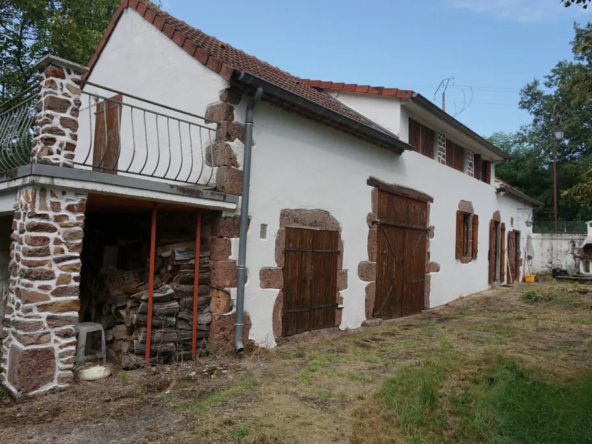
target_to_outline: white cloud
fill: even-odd
[[[454,8],[469,10],[476,13],[485,14],[504,19],[508,19],[523,22],[540,22],[553,21],[559,19],[565,19],[576,20],[582,16],[590,12],[575,4],[569,8],[565,8],[559,0],[447,0],[447,3]]]

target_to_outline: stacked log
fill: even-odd
[[[152,329],[150,353],[152,363],[157,364],[182,361],[191,359],[194,297],[195,243],[191,241],[159,246],[156,250],[152,314]],[[109,269],[102,270],[103,286],[91,281],[88,287],[93,286],[93,301],[104,301],[101,308],[100,313],[95,313],[93,305],[93,319],[99,319],[106,331],[109,354],[121,360],[123,368],[130,369],[143,365],[146,351],[149,298],[148,284],[149,264],[147,260],[146,269],[129,271]],[[210,274],[209,245],[201,245],[199,259],[198,315],[197,322],[197,345],[199,352],[204,350],[211,322],[210,305]]]

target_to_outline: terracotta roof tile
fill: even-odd
[[[90,74],[104,47],[111,34],[112,29],[119,19],[123,11],[128,7],[135,9],[159,30],[189,52],[194,44],[196,48],[192,56],[209,68],[221,74],[226,78],[230,78],[231,70],[243,71],[276,85],[290,92],[331,110],[374,128],[379,128],[376,123],[362,116],[329,95],[312,86],[317,83],[304,80],[216,39],[161,10],[153,5],[142,0],[124,0],[115,14],[110,27],[110,32],[105,34],[102,41],[89,64],[89,70],[85,76]],[[332,85],[343,85],[330,82],[325,82]],[[188,44],[189,40],[193,45]]]
[[[333,91],[342,91],[388,96],[403,99],[410,99],[414,92],[410,90],[400,90],[396,88],[387,88],[380,86],[374,86],[374,87],[366,85],[348,84],[316,80],[302,79],[303,82],[314,88]]]

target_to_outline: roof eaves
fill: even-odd
[[[494,153],[502,159],[510,159],[509,155],[475,132],[441,109],[429,100],[418,93],[414,93],[411,98],[411,102],[416,104],[433,115],[472,139],[488,150]]]
[[[499,180],[496,178],[499,184],[498,193],[505,192],[511,195],[524,202],[532,205],[538,207],[543,207],[544,205],[543,203],[529,196],[508,184],[504,182]]]
[[[264,100],[274,103],[285,108],[282,104],[291,105],[286,108],[295,108],[304,111],[299,113],[305,116],[314,115],[316,121],[320,117],[326,124],[356,136],[362,139],[388,149],[400,155],[405,151],[411,151],[415,149],[410,145],[401,141],[396,135],[367,125],[309,100],[270,82],[248,73],[236,71],[232,77],[232,82],[237,84],[249,90],[253,90],[260,85],[264,91]]]

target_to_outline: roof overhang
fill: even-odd
[[[435,104],[418,93],[414,93],[409,101],[402,101],[405,107],[421,117],[429,120],[430,116],[448,127],[452,131],[447,131],[446,135],[460,144],[470,149],[478,154],[485,155],[489,160],[496,161],[510,159],[509,155],[475,132],[441,109]],[[438,128],[431,128],[436,130]]]
[[[231,78],[231,83],[252,92],[260,85],[264,90],[263,100],[310,119],[327,125],[373,144],[383,147],[399,155],[406,151],[415,151],[414,147],[402,141],[394,134],[372,127],[320,105],[283,88],[251,74],[244,72],[235,71]]]
[[[543,203],[529,196],[515,188],[505,183],[501,182],[497,182],[498,188],[496,192],[501,196],[501,193],[506,193],[516,199],[531,206],[536,207],[543,207],[544,205]]]

